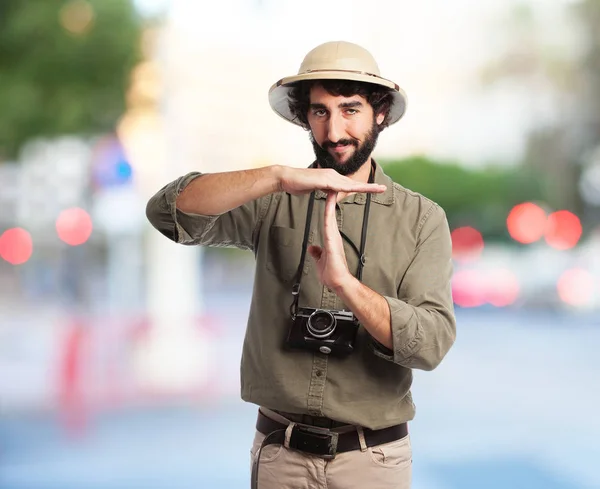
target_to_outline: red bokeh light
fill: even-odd
[[[13,228],[5,231],[0,237],[0,256],[8,262],[14,265],[19,265],[28,261],[32,254],[33,246],[31,235],[25,230],[21,228]]]
[[[59,238],[64,242],[72,246],[77,246],[86,242],[89,238],[93,229],[92,221],[90,215],[84,210],[80,208],[70,208],[61,212],[56,221],[56,228]]]
[[[552,213],[548,218],[548,222],[545,233],[546,242],[552,247],[559,250],[564,250],[572,248],[577,244],[582,234],[582,227],[579,218],[574,214],[565,210]]]
[[[451,234],[452,244],[452,255],[455,260],[462,262],[467,262],[475,260],[480,257],[484,247],[484,241],[480,232],[473,227],[465,226],[453,230]]]
[[[455,273],[452,280],[452,293],[454,303],[461,307],[477,307],[482,305],[486,302],[485,295],[484,278],[480,272],[476,270],[460,270]]]
[[[557,289],[559,297],[567,304],[575,306],[582,306],[588,304],[593,298],[595,285],[593,275],[584,269],[574,268],[565,271],[560,277],[557,283]]]
[[[486,298],[489,303],[497,307],[504,307],[512,304],[517,300],[520,290],[519,282],[517,276],[511,271],[507,269],[498,269],[491,271],[487,278],[488,280],[488,284]]]
[[[469,269],[460,270],[455,273],[452,280],[452,288],[453,300],[456,305],[467,308],[472,307],[478,307],[486,304],[490,304],[496,307],[504,307],[515,303],[520,292],[520,287],[518,279],[514,272],[507,269],[499,268],[488,271]]]
[[[542,208],[535,204],[530,202],[526,202],[515,206],[510,212],[507,218],[507,226],[510,236],[515,240],[524,244],[529,244],[539,240],[544,236],[544,232],[547,224],[547,218],[546,213]]]

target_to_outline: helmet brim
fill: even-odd
[[[393,102],[388,115],[388,125],[392,125],[403,117],[406,111],[407,103],[407,99],[405,93],[398,85],[391,81],[375,75],[364,73],[336,70],[330,71],[322,71],[290,76],[282,79],[277,82],[270,88],[268,96],[270,105],[275,112],[284,119],[302,127],[302,123],[291,113],[289,106],[289,93],[295,84],[302,81],[323,80],[348,80],[369,83],[383,86],[389,88],[393,96]]]

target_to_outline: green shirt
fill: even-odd
[[[275,410],[321,416],[373,429],[377,429],[414,419],[415,409],[410,392],[413,369],[431,370],[439,364],[455,340],[456,330],[451,291],[452,260],[449,228],[444,211],[432,201],[395,183],[376,165],[375,182],[388,186],[384,194],[372,194],[362,283],[386,298],[390,308],[393,338],[393,351],[375,343],[363,327],[359,328],[354,352],[345,358],[331,357],[325,354],[283,348],[292,319],[290,315],[291,293],[301,254],[309,195],[296,196],[283,192],[270,194],[218,216],[188,214],[176,209],[176,197],[192,180],[202,176],[195,171],[165,186],[149,200],[146,215],[154,227],[171,240],[187,245],[236,247],[253,251],[256,261],[254,286],[241,361],[241,394],[243,400]],[[299,301],[300,307],[347,309],[338,297],[319,282],[313,260],[307,252]],[[336,212],[339,227],[359,248],[366,194],[356,193],[340,201]],[[308,244],[321,244],[326,193],[317,190]],[[359,259],[351,246],[344,240],[344,247],[350,272],[355,273]]]

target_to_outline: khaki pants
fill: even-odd
[[[336,454],[334,460],[326,460],[315,456],[273,444],[263,447],[260,457],[258,485],[258,489],[386,489],[409,489],[411,484],[412,466],[412,451],[409,435],[399,440],[369,448]],[[251,453],[251,467],[256,461],[256,454],[264,438],[263,434],[257,431],[255,435]],[[289,425],[288,420],[272,412],[261,408],[265,415]]]

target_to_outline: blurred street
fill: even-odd
[[[553,313],[543,311],[459,310],[457,344],[436,372],[415,372],[413,395],[418,414],[411,426],[414,454],[414,489],[593,489],[600,486],[600,476],[596,468],[600,455],[600,423],[595,421],[600,405],[598,345],[600,341],[600,317],[589,314]],[[76,432],[71,431],[57,412],[12,413],[0,419],[0,488],[5,489],[105,489],[221,488],[241,489],[249,486],[249,456],[257,408],[238,399],[238,365],[250,288],[246,280],[241,280],[232,299],[229,284],[223,289],[212,289],[206,296],[208,315],[217,321],[219,332],[211,375],[223,384],[221,392],[189,399],[156,401],[148,405],[95,410],[85,413],[85,424]]]

